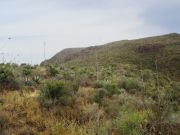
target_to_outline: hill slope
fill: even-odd
[[[63,63],[68,61],[74,58],[74,56],[80,53],[83,48],[68,48],[70,49],[65,49],[58,53],[49,60],[47,60],[41,63],[42,65],[52,63]]]
[[[66,49],[56,54],[55,56],[48,60],[44,62],[41,63],[44,64],[61,64],[71,66],[93,66],[96,64],[106,66],[110,64],[114,64],[116,65],[120,63],[123,64],[123,63],[130,64],[135,64],[135,65],[154,70],[156,69],[156,66],[158,66],[158,69],[163,72],[174,78],[179,80],[180,76],[180,70],[179,72],[180,66],[180,34],[175,33],[171,33],[173,34],[170,34],[159,36],[145,38],[133,40],[126,40],[118,41],[99,46],[95,46],[91,47],[83,48]]]

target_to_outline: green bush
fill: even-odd
[[[94,97],[93,96],[93,100],[97,103],[101,103],[102,99],[106,96],[108,96],[117,95],[121,93],[121,91],[116,83],[111,82],[97,81],[96,84],[96,86],[94,87],[99,88],[96,93]]]
[[[53,65],[48,65],[46,69],[47,69],[48,74],[51,76],[56,76],[59,72],[59,68],[58,70],[57,66]]]
[[[26,65],[22,67],[24,68],[23,69],[22,72],[23,76],[27,76],[31,75],[32,71],[32,69],[30,65]]]
[[[3,65],[5,66],[0,67],[0,85],[1,83],[0,87],[1,91],[3,89],[18,89],[19,88],[18,83],[17,83],[14,75],[11,68],[7,66]]]
[[[69,88],[73,88],[69,86],[71,86],[71,84],[66,83],[62,81],[49,81],[45,83],[40,92],[40,98],[39,96],[40,102],[43,104],[41,105],[48,106],[54,104],[68,105],[71,104],[72,98],[72,90]]]
[[[74,95],[75,94],[78,92],[80,84],[80,81],[76,80],[72,80],[74,81],[70,81],[66,82],[68,83],[68,89],[72,91]]]
[[[121,133],[123,135],[141,135],[143,132],[142,125],[145,124],[146,120],[147,120],[149,111],[127,111],[129,110],[125,111],[119,114],[119,116],[115,119],[114,124],[115,128],[117,128],[119,133]]]
[[[138,90],[142,87],[141,86],[138,80],[137,80],[133,78],[129,78],[124,80],[123,80],[121,84],[122,88],[126,89],[128,91],[133,90],[136,89],[134,90]]]
[[[100,104],[101,103],[104,96],[107,96],[107,91],[106,90],[102,88],[102,89],[97,90],[97,91],[94,97],[93,96],[93,101]]]
[[[104,87],[107,91],[109,96],[116,94],[120,94],[120,89],[119,89],[117,84],[112,82],[107,82]]]

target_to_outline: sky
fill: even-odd
[[[21,63],[38,64],[42,61],[51,57],[58,52],[65,48],[84,47],[104,44],[109,42],[126,39],[133,39],[150,36],[172,33],[180,33],[180,19],[179,15],[180,11],[180,0],[0,0],[0,62],[12,62]],[[45,49],[45,55],[43,54]]]

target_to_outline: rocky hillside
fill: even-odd
[[[180,76],[180,70],[179,72],[180,66],[180,34],[174,33],[170,34],[145,38],[133,40],[125,40],[113,42],[103,45],[99,46],[95,46],[84,48],[76,48],[66,49],[58,53],[53,57],[50,59],[46,61],[41,63],[42,65],[47,64],[60,64],[74,66],[92,66],[96,64],[105,66],[110,64],[114,64],[116,65],[121,63],[132,64],[146,68],[156,70],[156,67],[161,71],[165,73],[169,76],[179,80]]]

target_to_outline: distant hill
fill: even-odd
[[[180,34],[175,33],[171,33],[166,35],[150,37],[140,39],[132,40],[125,40],[113,42],[104,45],[87,47],[88,48],[74,48],[66,49],[58,53],[50,59],[45,61],[41,63],[41,65],[52,64],[62,64],[66,66],[93,66],[98,63],[99,66],[107,66],[113,64],[117,65],[118,64],[134,64],[141,67],[150,69],[155,70],[157,64],[157,66],[159,71],[161,71],[174,78],[179,80],[180,78]]]
[[[58,53],[50,59],[45,61],[40,64],[42,65],[52,63],[64,63],[71,60],[72,59],[80,53],[83,49],[84,48],[67,48],[69,49],[65,49]]]

